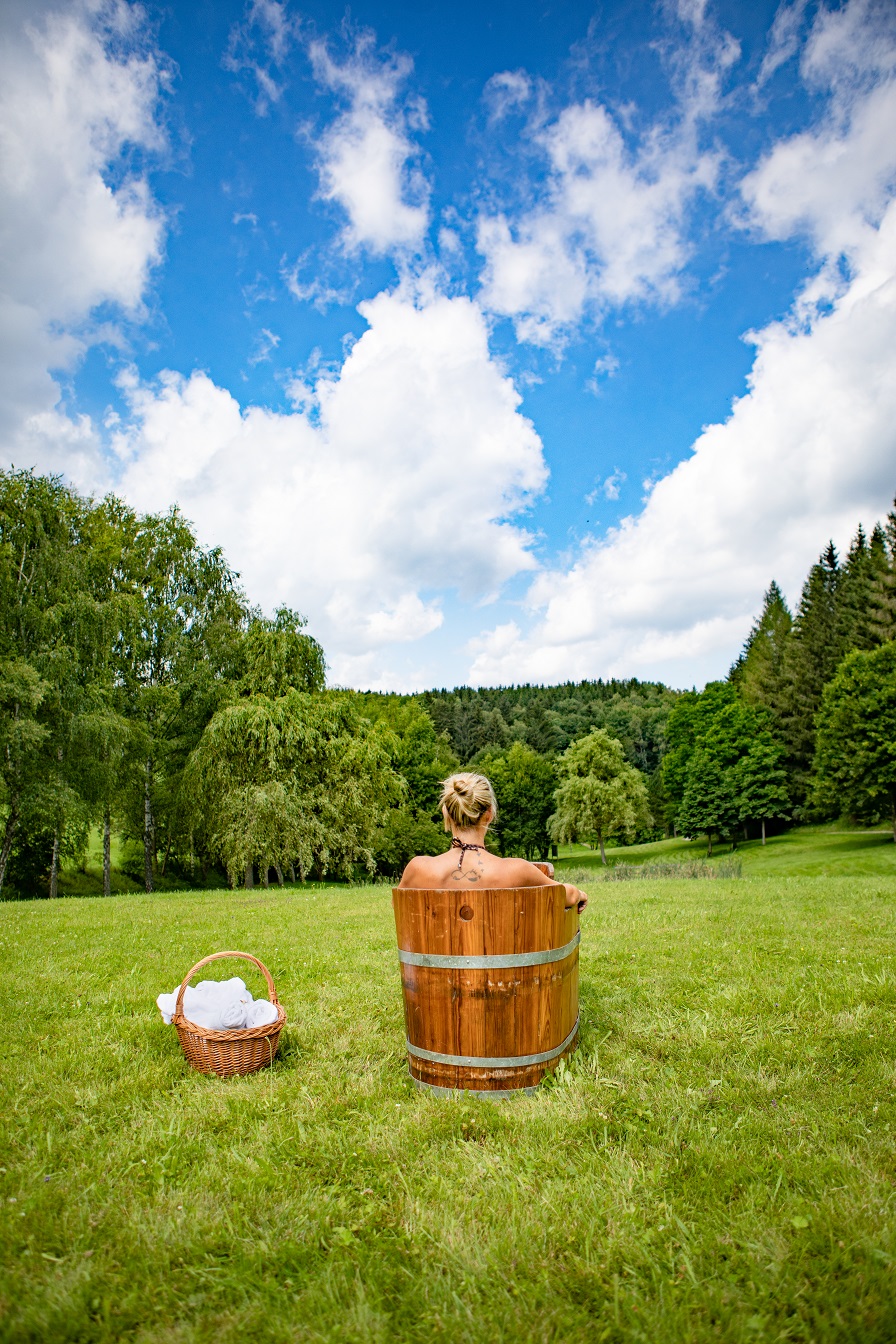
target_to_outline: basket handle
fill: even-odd
[[[215,960],[227,958],[241,958],[252,962],[263,974],[266,980],[269,992],[270,1001],[274,1006],[279,1007],[279,1002],[272,977],[266,966],[257,958],[253,955],[238,951],[222,951],[210,955],[197,962],[187,974],[183,980],[179,989],[174,1014],[175,1018],[182,1016],[183,998],[189,982],[198,970]]]

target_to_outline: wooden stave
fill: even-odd
[[[443,1054],[499,1058],[534,1055],[566,1045],[547,1062],[522,1065],[480,1067],[419,1058],[409,1051],[410,1076],[427,1088],[502,1092],[532,1089],[576,1047],[578,1008],[578,945],[559,961],[501,969],[442,968],[401,964],[407,1038],[411,1045]],[[578,910],[565,908],[565,887],[557,883],[549,888],[440,890],[394,889],[393,898],[399,947],[404,952],[468,956],[529,954],[562,949],[578,935]],[[472,910],[472,919],[462,920],[458,913],[464,904]]]

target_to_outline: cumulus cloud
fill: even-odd
[[[11,456],[24,450],[20,430],[33,416],[38,437],[58,418],[57,431],[90,452],[82,423],[66,424],[55,409],[61,393],[52,371],[72,369],[91,342],[117,339],[114,327],[91,319],[102,305],[133,317],[139,314],[150,270],[161,254],[165,224],[142,173],[122,170],[120,159],[124,149],[161,150],[164,140],[158,117],[160,94],[168,78],[165,68],[140,31],[140,12],[118,0],[90,3],[85,0],[25,21],[10,10],[0,62],[0,295],[0,432]]]
[[[873,247],[873,238],[896,184],[896,11],[855,0],[843,10],[833,13],[822,10],[813,27],[800,64],[807,83],[828,94],[827,112],[820,125],[778,143],[741,185],[750,222],[768,238],[779,240],[802,234],[808,237],[821,257],[854,257],[858,250]]]
[[[692,142],[654,133],[635,148],[628,147],[617,124],[605,106],[587,100],[567,108],[536,137],[548,161],[548,175],[543,202],[514,221],[501,213],[479,220],[478,247],[485,259],[482,300],[491,311],[513,318],[519,339],[539,344],[552,344],[563,329],[577,322],[590,305],[599,310],[639,300],[670,302],[678,296],[678,277],[688,255],[682,227],[686,210],[696,191],[711,185],[716,170],[713,157],[695,152]]]
[[[805,573],[829,535],[843,547],[861,519],[868,525],[884,512],[893,494],[896,456],[896,386],[892,374],[892,352],[896,345],[896,206],[890,174],[896,151],[873,124],[890,106],[893,76],[887,64],[887,29],[874,6],[859,4],[835,15],[821,11],[802,59],[807,79],[829,78],[829,107],[816,128],[781,142],[743,185],[754,222],[773,238],[809,234],[823,266],[788,317],[750,336],[757,350],[746,395],[734,403],[729,420],[706,428],[687,459],[653,485],[643,511],[585,548],[570,567],[540,573],[529,590],[530,629],[499,627],[472,642],[471,681],[488,682],[619,674],[660,676],[682,684],[724,674],[744,637],[770,578],[776,577],[794,601]],[[831,261],[846,256],[847,275]],[[844,87],[843,69],[854,71]]]
[[[483,257],[482,302],[493,312],[512,319],[519,340],[556,348],[584,318],[600,318],[609,309],[639,302],[667,306],[680,298],[682,273],[692,252],[687,236],[690,211],[698,195],[715,187],[720,165],[719,153],[701,148],[701,134],[722,104],[724,79],[741,54],[738,43],[707,14],[704,0],[681,0],[677,7],[678,37],[664,44],[663,52],[674,97],[673,106],[652,124],[638,128],[628,107],[615,114],[607,105],[588,98],[565,107],[555,118],[545,118],[541,105],[531,115],[527,140],[538,157],[539,179],[531,184],[532,203],[516,210],[494,210],[479,217],[476,244]],[[495,75],[484,92],[494,120],[528,101],[532,88],[521,71]]]
[[[301,406],[288,414],[240,404],[201,371],[187,378],[171,371],[150,385],[130,376],[124,387],[132,418],[112,436],[120,466],[116,488],[142,509],[163,509],[176,499],[207,540],[222,544],[254,599],[269,607],[284,600],[308,613],[331,658],[337,679],[346,678],[371,649],[423,637],[441,624],[440,594],[455,589],[467,600],[487,600],[513,575],[534,568],[529,535],[517,517],[543,488],[547,475],[538,435],[519,411],[519,396],[489,354],[485,317],[472,301],[399,289],[360,305],[368,326],[338,371],[325,373],[295,394]]]
[[[427,127],[426,109],[422,101],[400,96],[402,86],[413,68],[410,57],[378,53],[373,35],[366,30],[357,37],[351,55],[339,64],[324,41],[311,42],[309,53],[317,80],[349,105],[324,132],[317,145],[321,197],[339,205],[349,217],[341,239],[348,251],[364,248],[376,255],[420,246],[429,224],[428,187],[418,163],[419,151],[411,136]]]

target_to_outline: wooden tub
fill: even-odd
[[[513,889],[393,890],[393,900],[403,988],[409,1070],[417,1085],[443,1092],[463,1089],[496,1097],[534,1088],[575,1046],[578,1028],[578,963],[579,921],[577,908],[565,909],[565,888],[560,885]]]

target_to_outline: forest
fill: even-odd
[[[500,813],[493,840],[500,852],[544,856],[557,841],[578,840],[601,847],[677,833],[730,843],[786,825],[848,814],[864,824],[896,816],[896,511],[866,535],[861,526],[842,560],[830,543],[811,568],[793,613],[773,581],[741,654],[726,679],[687,692],[633,679],[485,688],[433,689],[411,697],[328,687],[325,654],[299,613],[284,607],[269,617],[252,604],[220,549],[204,547],[176,506],[163,515],[140,515],[116,498],[84,499],[60,479],[12,469],[0,474],[0,890],[3,899],[58,895],[60,871],[83,862],[91,837],[101,837],[104,894],[113,890],[113,845],[124,869],[146,886],[218,886],[396,874],[413,853],[439,852],[445,842],[438,811],[439,781],[459,766],[482,769],[495,784]]]

